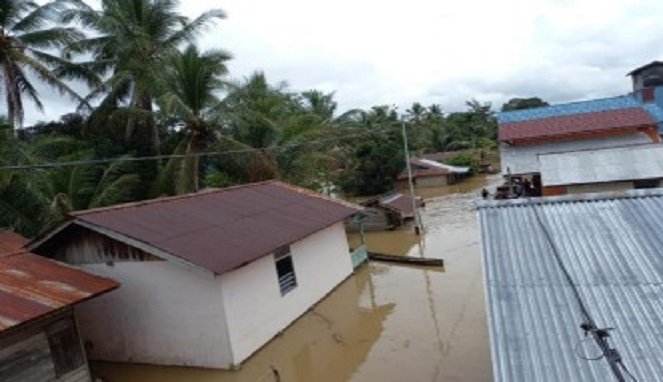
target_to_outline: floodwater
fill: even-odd
[[[435,382],[476,381],[490,381],[492,376],[484,300],[478,229],[474,204],[482,187],[489,185],[493,188],[500,180],[496,177],[473,177],[456,185],[418,190],[417,194],[427,199],[422,215],[425,234],[417,237],[411,227],[393,231],[366,233],[369,251],[399,255],[420,256],[445,259],[445,269],[373,262],[363,266],[316,306],[245,362],[240,371],[219,371],[189,368],[92,362],[92,370],[96,377],[108,382],[272,382],[307,382],[430,381]],[[353,247],[359,243],[359,236],[354,234],[349,237]]]

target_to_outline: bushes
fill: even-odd
[[[479,163],[470,153],[466,152],[461,152],[451,157],[445,161],[445,163],[452,166],[469,167],[470,169],[470,173],[474,174],[478,171],[479,167]]]

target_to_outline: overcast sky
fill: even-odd
[[[418,0],[399,1],[357,0],[316,1],[306,0],[188,0],[181,2],[183,14],[194,17],[213,6],[224,10],[229,16],[206,33],[200,41],[203,48],[224,48],[235,56],[229,66],[232,78],[242,78],[257,70],[263,70],[271,82],[286,81],[292,90],[318,89],[336,93],[339,110],[383,104],[393,104],[403,111],[413,102],[442,104],[444,111],[463,110],[464,101],[473,98],[494,103],[496,109],[509,98],[537,96],[554,103],[622,94],[630,91],[630,81],[624,75],[633,68],[663,57],[663,0],[472,0],[450,1]],[[73,110],[73,103],[45,92],[47,114],[28,113],[26,123],[53,118]]]

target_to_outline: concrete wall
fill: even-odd
[[[578,185],[572,185],[566,186],[567,194],[592,193],[615,191],[620,191],[629,190],[634,188],[632,182],[611,182],[607,183],[601,183]]]
[[[112,265],[100,264],[88,264],[81,266],[86,270],[115,279],[121,283],[121,287],[115,291],[80,305],[76,310],[82,337],[88,342],[90,359],[170,365],[179,365],[218,368],[227,368],[231,366],[233,358],[228,337],[222,298],[220,280],[190,271],[164,261],[148,261],[144,262],[116,262]]]
[[[247,358],[311,307],[353,272],[346,236],[341,222],[291,245],[291,252],[298,286],[285,295],[281,295],[273,256],[266,256],[241,268],[222,275],[221,281],[228,325],[235,363],[239,364]]]

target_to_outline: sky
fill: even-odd
[[[551,103],[620,95],[630,91],[631,83],[625,75],[632,69],[663,57],[663,3],[659,0],[466,0],[456,1],[410,0],[346,0],[324,1],[298,0],[181,0],[181,13],[193,18],[213,6],[224,10],[228,17],[209,29],[198,41],[203,48],[220,48],[230,51],[234,57],[229,66],[231,79],[241,79],[258,70],[264,71],[271,83],[286,81],[292,91],[316,89],[334,93],[340,112],[353,108],[368,108],[374,105],[395,105],[402,113],[414,102],[440,104],[446,112],[463,110],[465,101],[474,98],[483,102],[491,102],[497,110],[509,98],[537,96]],[[45,115],[28,108],[26,123],[54,119],[74,109],[74,104],[67,99],[42,89],[46,107]]]

